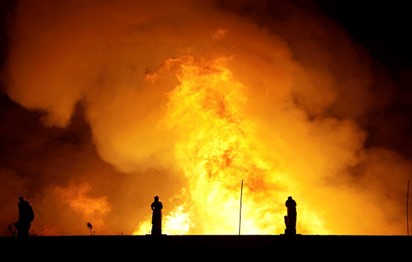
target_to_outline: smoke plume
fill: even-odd
[[[297,232],[303,234],[397,235],[405,234],[405,195],[412,165],[404,153],[378,141],[388,141],[384,137],[371,141],[371,127],[373,113],[387,108],[392,101],[394,83],[389,73],[372,59],[367,49],[355,40],[335,21],[321,12],[314,3],[305,5],[298,1],[213,1],[168,0],[134,1],[91,0],[78,1],[2,1],[3,42],[2,81],[0,168],[0,235],[7,235],[7,225],[17,220],[17,196],[24,195],[34,207],[36,217],[32,226],[32,235],[85,235],[90,233],[86,225],[90,221],[96,234],[148,234],[150,230],[151,203],[157,194],[163,203],[163,233],[168,234],[238,234],[240,211],[242,215],[241,232],[245,234],[282,234],[284,229],[285,201],[290,194],[297,202]]]

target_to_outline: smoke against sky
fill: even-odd
[[[32,229],[34,235],[67,235],[90,234],[86,224],[91,221],[97,234],[149,234],[150,204],[157,194],[164,205],[164,233],[169,234],[238,234],[240,183],[244,181],[242,232],[246,234],[282,234],[284,229],[285,201],[290,194],[296,199],[298,212],[297,232],[304,234],[342,234],[391,235],[405,234],[405,195],[411,171],[408,130],[410,122],[401,109],[409,106],[406,93],[408,66],[381,50],[367,48],[372,38],[363,38],[359,32],[354,36],[338,22],[324,13],[322,7],[339,17],[339,10],[322,2],[280,1],[101,1],[2,1],[3,44],[0,146],[0,235],[7,235],[7,225],[17,219],[17,196],[24,195],[34,206],[36,217]]]

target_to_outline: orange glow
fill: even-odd
[[[171,235],[256,234],[284,234],[287,196],[293,196],[297,203],[297,234],[397,235],[405,233],[405,187],[412,170],[411,162],[395,150],[368,144],[369,135],[364,122],[377,107],[383,106],[386,93],[371,92],[372,88],[391,83],[389,77],[376,71],[374,61],[335,23],[327,18],[288,3],[266,6],[264,1],[124,0],[120,1],[92,0],[79,1],[23,0],[16,3],[7,37],[10,43],[2,79],[14,110],[6,111],[4,137],[11,138],[4,147],[7,152],[0,171],[1,225],[16,219],[16,195],[25,195],[34,207],[37,216],[32,226],[33,234],[46,235],[90,234],[85,224],[90,222],[97,234],[151,234],[151,201],[158,194],[163,204],[163,233]]]
[[[65,188],[57,187],[55,190],[55,194],[58,199],[61,199],[62,204],[66,204],[73,210],[86,221],[93,221],[93,225],[96,228],[104,228],[104,216],[111,211],[110,205],[107,201],[107,197],[92,198],[86,194],[91,190],[91,186],[87,184],[83,184],[76,186],[71,184],[69,188]]]
[[[271,234],[282,231],[283,226],[284,206],[274,206],[271,199],[276,198],[282,199],[290,190],[287,185],[288,175],[275,169],[261,150],[256,132],[256,125],[246,112],[247,107],[246,86],[236,80],[231,72],[225,65],[226,58],[221,58],[211,61],[197,60],[193,57],[188,56],[172,60],[179,65],[177,76],[180,84],[168,94],[169,98],[166,115],[162,122],[166,128],[175,134],[175,162],[188,181],[188,192],[184,206],[191,206],[185,209],[180,205],[171,210],[165,217],[164,231],[175,234],[237,234],[240,226],[242,234]],[[303,217],[303,226],[314,229],[321,234],[327,233],[320,218],[308,211]],[[134,234],[140,234],[151,229],[147,223],[140,226]],[[245,184],[242,194],[242,210],[240,210],[240,183],[243,179]],[[243,215],[243,226],[240,220]]]

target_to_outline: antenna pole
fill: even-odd
[[[241,182],[241,186],[240,201],[240,205],[239,220],[239,236],[241,232],[241,219],[242,207],[242,203],[243,187],[243,179]]]
[[[407,192],[406,199],[406,217],[407,233],[408,237],[409,235],[409,225],[408,210],[409,202],[408,204],[409,200],[409,187],[410,181],[408,180]]]

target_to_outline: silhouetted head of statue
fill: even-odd
[[[292,200],[292,197],[290,196],[289,195],[288,200]]]
[[[157,200],[159,199],[159,196],[155,196],[154,199]]]

